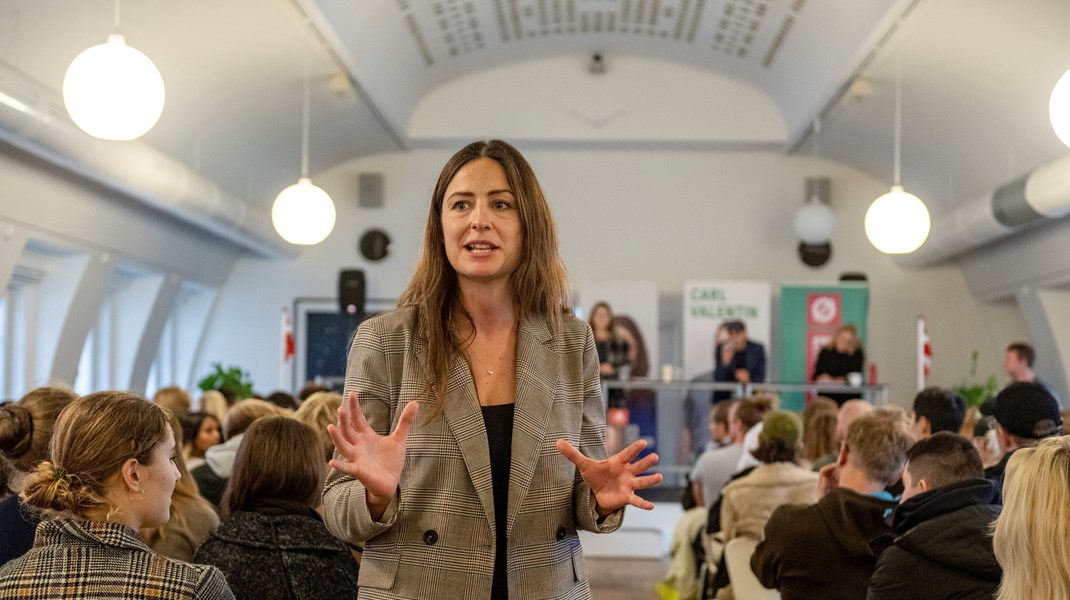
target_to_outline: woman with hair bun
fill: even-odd
[[[20,497],[28,505],[41,510],[46,518],[38,527],[33,549],[0,568],[0,598],[22,598],[38,600],[106,598],[233,599],[222,573],[211,567],[187,564],[155,554],[138,535],[138,529],[160,526],[168,521],[172,492],[180,475],[173,462],[177,445],[165,410],[135,394],[123,392],[100,392],[74,400],[60,415],[53,432],[50,459],[40,462],[27,478]]]
[[[40,521],[39,513],[26,507],[18,496],[30,471],[41,461],[48,458],[48,449],[54,425],[61,411],[78,397],[72,390],[63,387],[49,386],[32,390],[15,403],[0,405],[0,453],[8,470],[8,486],[12,494],[0,501],[0,566],[22,555],[33,546],[35,529]]]

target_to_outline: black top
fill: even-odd
[[[491,600],[508,600],[507,559],[507,542],[506,535],[511,453],[511,444],[515,404],[507,404],[482,407],[482,414],[487,432],[492,480],[494,503],[496,544]]]
[[[861,348],[850,354],[840,352],[833,348],[825,347],[820,352],[814,368],[813,377],[815,381],[817,376],[823,374],[838,378],[844,377],[849,373],[854,372],[863,373],[865,360],[863,351]],[[835,401],[839,406],[848,400],[860,397],[857,393],[823,393],[823,395]]]
[[[34,543],[36,527],[41,520],[39,511],[25,505],[17,495],[12,495],[0,500],[0,566],[12,560],[21,556],[31,549]]]

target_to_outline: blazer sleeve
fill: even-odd
[[[401,376],[390,369],[382,333],[377,327],[378,322],[372,319],[359,327],[349,352],[343,397],[348,398],[349,391],[358,391],[360,407],[368,423],[380,436],[390,433],[397,402],[391,398],[391,381]],[[398,510],[397,493],[378,522],[372,518],[367,505],[365,488],[360,481],[333,468],[328,475],[323,494],[323,515],[325,523],[332,534],[346,542],[359,545],[391,528],[396,521]]]
[[[750,372],[750,378],[752,382],[764,382],[766,374],[766,356],[764,346],[758,343],[754,343],[753,349],[752,368],[747,368]]]
[[[597,460],[605,459],[607,455],[605,444],[605,406],[602,400],[597,355],[593,335],[588,327],[583,355],[583,390],[584,398],[579,450],[587,457]],[[624,507],[607,516],[599,522],[594,494],[587,483],[583,481],[577,468],[573,494],[574,502],[574,517],[578,528],[598,533],[609,533],[619,528],[623,520]]]

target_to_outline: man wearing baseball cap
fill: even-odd
[[[1062,434],[1062,421],[1058,402],[1044,386],[1033,383],[1021,382],[1009,385],[997,395],[993,411],[993,415],[998,424],[997,435],[1000,445],[1006,452],[1002,460],[997,464],[985,470],[985,477],[996,482],[1001,488],[1005,467],[1013,452],[1019,448],[1032,446],[1044,438]]]

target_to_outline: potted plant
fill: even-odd
[[[987,401],[995,396],[998,390],[998,381],[995,375],[991,375],[982,383],[977,382],[978,351],[974,350],[971,355],[971,366],[969,378],[969,383],[965,383],[952,389],[962,397],[967,407],[966,415],[961,432],[966,438],[972,438],[974,433],[974,426],[980,415],[980,408]]]
[[[238,400],[251,397],[253,393],[253,384],[248,378],[248,374],[243,372],[238,366],[229,366],[225,368],[219,363],[212,363],[212,371],[198,382],[198,388],[203,391],[216,390],[222,393],[227,400],[228,404],[232,404]]]

